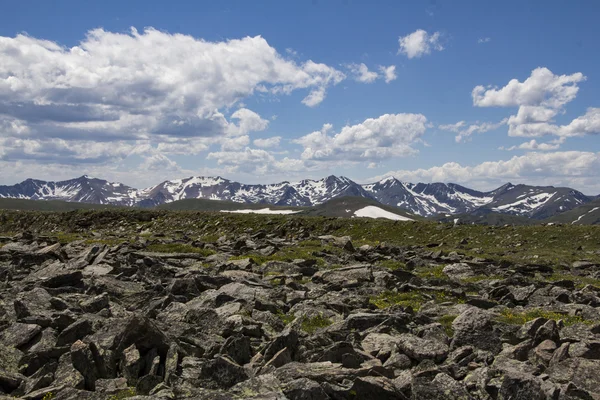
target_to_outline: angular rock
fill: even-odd
[[[94,357],[92,350],[89,345],[82,342],[83,341],[77,340],[71,347],[70,355],[73,367],[81,374],[84,380],[84,386],[86,390],[95,390],[95,383],[97,379],[101,377],[97,366]]]
[[[501,349],[501,344],[499,336],[494,330],[490,315],[485,311],[475,308],[469,308],[452,321],[452,326],[454,333],[453,339],[450,347],[455,348],[466,345],[470,345],[483,350],[489,351],[493,353],[498,353]]]
[[[399,336],[397,344],[399,350],[411,358],[417,361],[422,361],[426,359],[434,360],[436,362],[442,362],[447,357],[449,350],[448,346],[441,342],[423,339],[411,334],[403,334]]]

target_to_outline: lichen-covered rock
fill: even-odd
[[[452,323],[452,327],[454,331],[451,347],[455,348],[466,345],[473,346],[480,349],[489,351],[493,353],[498,353],[501,349],[501,343],[497,333],[494,329],[491,316],[488,312],[474,307],[471,307],[458,316]]]

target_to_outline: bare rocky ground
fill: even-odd
[[[133,233],[88,232],[86,239],[25,231],[0,238],[0,398],[46,399],[269,399],[312,400],[339,399],[528,399],[600,399],[600,278],[596,261],[556,261],[560,268],[541,263],[494,260],[428,246],[401,246],[383,243],[363,244],[355,238],[334,236],[309,230],[292,218],[272,229],[245,229],[245,233],[227,234],[226,228],[219,237],[195,237],[183,231],[176,235],[164,235],[160,226],[136,226]]]

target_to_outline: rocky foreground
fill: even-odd
[[[580,261],[562,267],[560,273],[550,266],[493,261],[425,247],[400,247],[382,244],[357,246],[350,237],[318,236],[306,231],[291,237],[283,231],[256,231],[206,240],[190,237],[168,238],[154,230],[125,241],[103,236],[61,244],[56,237],[24,233],[0,239],[0,398],[49,399],[121,399],[125,398],[266,399],[314,400],[337,399],[600,399],[600,290],[597,264]]]

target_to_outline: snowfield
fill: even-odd
[[[403,221],[412,221],[413,219],[387,211],[378,207],[374,206],[368,206],[354,212],[355,217],[380,218],[384,218],[392,220]]]
[[[272,210],[268,208],[264,208],[266,209],[259,209],[255,210],[251,209],[239,210],[222,210],[219,212],[232,213],[242,213],[246,214],[250,213],[261,214],[292,214],[300,212],[301,211],[285,210]]]

